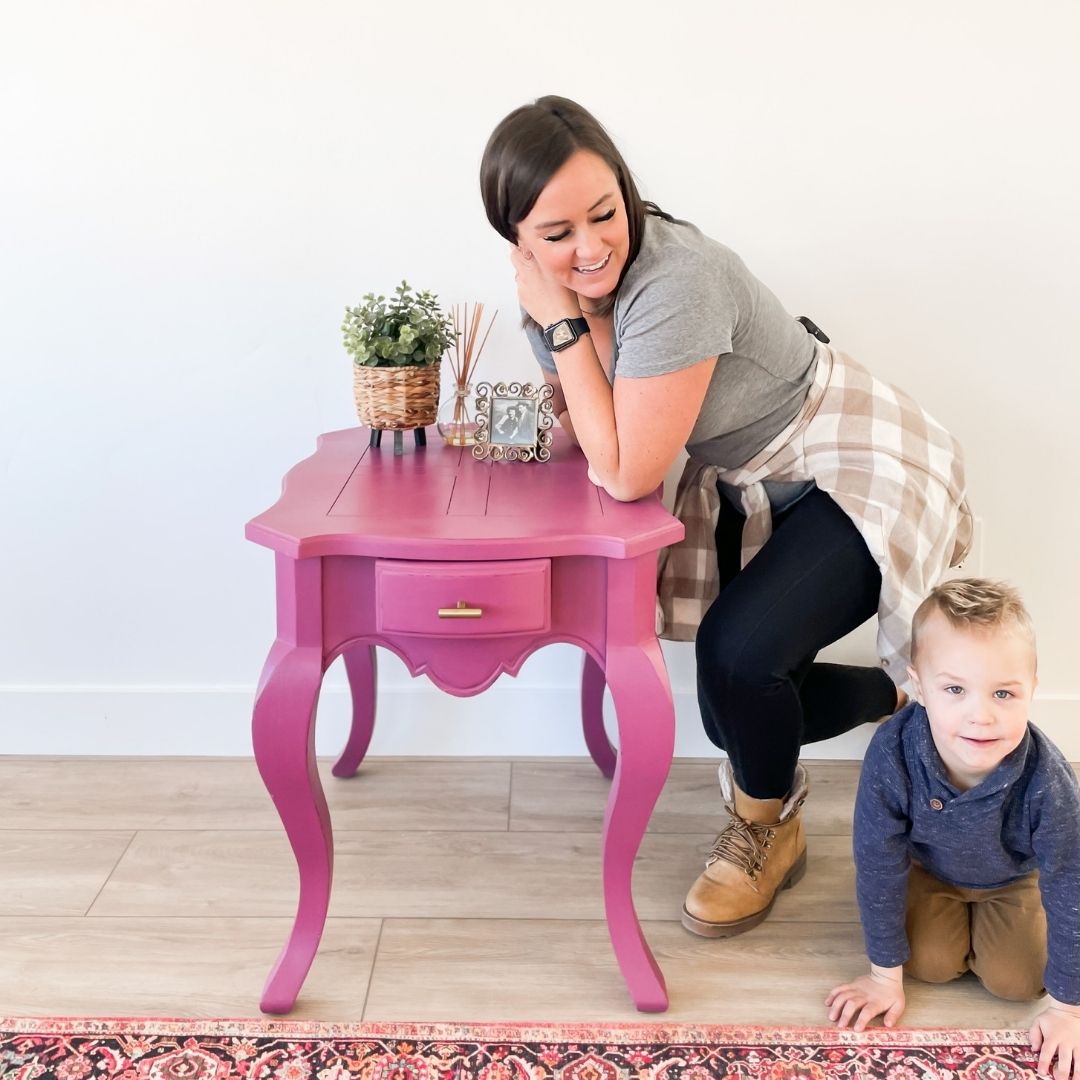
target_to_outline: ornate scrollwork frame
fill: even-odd
[[[547,382],[538,387],[530,383],[513,382],[493,384],[482,382],[476,385],[476,429],[472,454],[479,459],[489,457],[497,461],[547,461],[551,455],[550,448],[553,438],[554,415],[551,399],[554,391]],[[504,432],[496,430],[511,409],[526,408],[526,415],[535,412],[535,431],[530,423],[527,433],[516,432],[512,441],[506,441]]]

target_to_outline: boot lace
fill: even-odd
[[[775,835],[773,826],[759,824],[742,819],[729,806],[730,822],[717,838],[706,861],[707,867],[719,860],[729,862],[746,874],[754,891],[759,891],[756,883],[757,875],[762,871]]]

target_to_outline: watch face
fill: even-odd
[[[552,347],[557,349],[572,342],[575,336],[568,322],[564,320],[554,327],[551,334]]]

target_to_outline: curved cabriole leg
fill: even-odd
[[[348,740],[339,758],[332,768],[333,775],[342,778],[354,776],[368,749],[374,728],[377,693],[377,663],[375,647],[371,645],[361,644],[346,650],[343,656],[352,700],[352,720]]]
[[[665,981],[640,928],[632,898],[632,868],[650,816],[669,771],[674,745],[674,708],[664,660],[654,631],[655,553],[632,560],[610,560],[608,564],[606,678],[613,697],[618,722],[619,752],[604,822],[603,849],[604,896],[608,926],[617,960],[636,1007],[643,1012],[662,1012],[669,1006]]]
[[[585,651],[581,679],[581,705],[583,732],[587,748],[594,762],[604,776],[610,779],[614,774],[616,763],[616,752],[608,740],[603,724],[603,698],[606,681],[603,669],[589,653]]]
[[[314,743],[315,711],[322,674],[321,619],[321,568],[319,559],[294,560],[277,555],[278,634],[264,667],[253,713],[253,744],[257,767],[277,809],[297,861],[299,876],[299,901],[292,931],[269,975],[260,1004],[265,1013],[286,1013],[293,1007],[321,939],[329,902],[333,860],[332,832],[328,810],[317,771]]]

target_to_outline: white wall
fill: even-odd
[[[85,3],[9,4],[0,41],[0,615],[0,752],[246,753],[252,689],[272,633],[272,557],[242,540],[243,523],[275,500],[283,471],[313,450],[316,433],[355,423],[339,325],[344,305],[406,278],[449,301],[479,300],[503,310],[488,346],[486,376],[529,373],[504,243],[486,225],[476,187],[478,159],[489,129],[510,109],[546,91],[578,98],[605,120],[650,197],[734,247],[795,313],[810,313],[842,347],[912,392],[967,446],[972,500],[984,527],[978,570],[1011,578],[1025,591],[1040,630],[1042,694],[1037,715],[1066,743],[1080,712],[1080,674],[1074,661],[1079,437],[1076,297],[1080,288],[1076,114],[1080,17],[1074,3],[924,2],[637,3],[347,3],[343,0]],[[465,704],[436,696],[386,655],[384,716],[375,752],[581,753],[573,693],[578,657],[563,647],[533,657],[520,676]],[[668,647],[684,753],[708,753],[695,713],[690,647]],[[330,673],[322,749],[335,747],[345,719],[340,675]],[[840,652],[869,658],[872,636],[864,632]],[[537,712],[533,725],[501,721],[525,702]],[[454,717],[462,738],[446,743],[447,718]],[[858,752],[858,732],[832,752]]]

